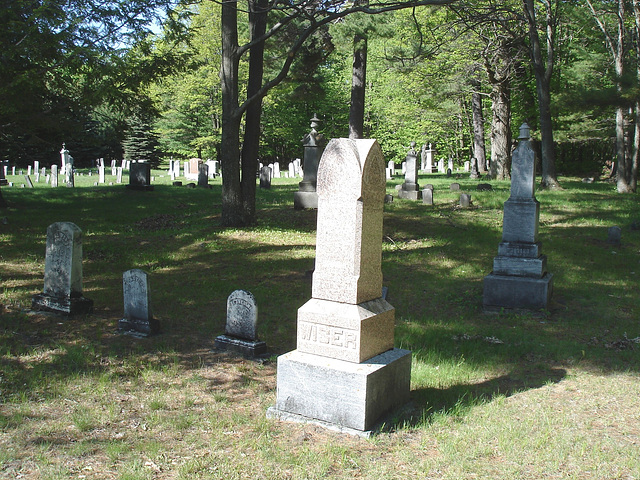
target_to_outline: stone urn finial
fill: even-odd
[[[530,128],[526,122],[521,125],[519,132],[519,135],[518,139],[521,140],[526,140],[530,139]]]

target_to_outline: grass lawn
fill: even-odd
[[[482,278],[490,272],[502,232],[502,205],[509,195],[509,182],[492,181],[493,191],[476,192],[478,181],[437,175],[420,176],[420,184],[434,183],[434,207],[397,199],[385,206],[382,268],[389,301],[396,309],[396,345],[413,351],[411,404],[388,420],[383,432],[369,439],[337,434],[317,427],[265,419],[265,410],[275,402],[276,356],[295,348],[297,309],[310,298],[314,256],[316,211],[293,210],[293,194],[300,179],[274,179],[272,190],[258,190],[258,225],[243,229],[221,229],[221,182],[212,179],[213,189],[174,187],[164,171],[156,171],[153,192],[131,191],[118,184],[93,186],[98,176],[77,176],[75,189],[38,183],[32,189],[19,187],[23,177],[8,177],[15,185],[1,190],[10,207],[0,210],[0,304],[0,478],[47,479],[476,479],[640,479],[640,207],[638,195],[619,195],[610,183],[583,184],[580,179],[560,177],[564,190],[536,192],[541,205],[540,236],[554,282],[553,299],[545,315],[515,314],[485,315],[482,311]],[[60,221],[71,221],[83,229],[84,296],[95,301],[93,314],[69,318],[30,311],[31,296],[42,291],[47,225]],[[215,337],[224,332],[227,296],[237,288],[252,291],[259,305],[259,335],[273,355],[268,362],[253,362],[212,350]],[[115,333],[123,312],[122,273],[134,267],[149,272],[154,313],[164,332],[147,340]],[[459,193],[448,190],[454,180],[473,198],[471,209],[458,208]],[[607,244],[607,228],[616,224],[622,228],[622,244]],[[388,181],[388,194],[403,179]]]

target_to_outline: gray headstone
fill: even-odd
[[[123,279],[124,317],[119,321],[118,328],[120,332],[136,336],[145,337],[159,332],[159,322],[153,318],[150,299],[150,294],[149,275],[145,272],[139,269],[134,269],[124,272]]]
[[[225,334],[248,340],[257,340],[256,336],[258,315],[258,307],[255,298],[250,292],[243,290],[236,290],[227,298],[227,320]]]
[[[450,186],[450,190],[453,191],[459,191],[460,189],[461,188],[459,183],[452,183]]]
[[[267,350],[266,344],[257,338],[257,332],[258,310],[257,303],[254,297],[250,292],[243,290],[236,290],[227,298],[227,316],[225,334],[218,336],[215,340],[215,345],[218,349],[235,351],[249,357],[254,357],[260,355],[265,354]]]
[[[25,179],[26,185],[28,188],[33,188],[34,186],[31,179],[29,175],[25,175]]]
[[[433,189],[431,189],[427,188],[423,189],[422,194],[423,204],[428,205],[432,205],[434,204],[433,195]]]
[[[82,297],[82,232],[78,226],[70,222],[59,222],[48,226],[47,233],[44,284],[43,294],[33,296],[32,306],[36,309],[50,310],[65,314],[85,313],[91,310],[93,302]]]
[[[148,320],[152,318],[149,291],[149,281],[147,273],[139,269],[133,269],[123,273],[124,319],[133,319]]]
[[[469,208],[471,205],[471,195],[469,194],[464,193],[460,195],[460,206],[463,208]]]

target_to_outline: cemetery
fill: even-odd
[[[373,1],[233,2],[174,0],[4,2],[0,112],[0,480],[172,480],[603,479],[640,480],[640,206],[637,183],[640,159],[640,1],[595,1],[377,0]]]
[[[317,171],[318,208],[295,208],[294,198],[304,177],[272,177],[270,188],[257,191],[257,225],[240,229],[221,228],[221,177],[208,178],[209,189],[176,187],[174,181],[190,182],[165,165],[146,174],[139,188],[125,188],[107,168],[105,182],[94,184],[99,171],[77,168],[72,189],[62,179],[56,189],[42,180],[22,189],[20,172],[9,173],[2,193],[9,206],[2,211],[2,280],[0,418],[0,476],[30,478],[402,478],[464,478],[469,471],[481,478],[542,478],[555,471],[562,478],[633,478],[640,470],[637,447],[640,436],[640,334],[638,285],[640,241],[640,210],[636,196],[619,196],[607,182],[585,183],[578,177],[562,177],[564,190],[537,190],[528,176],[518,183],[419,170],[417,181],[433,201],[396,198],[406,180],[399,172],[387,180],[384,158],[368,151],[375,173],[363,172],[368,192],[395,197],[393,202],[370,204],[365,195],[363,217],[349,206],[348,191],[358,188],[339,161],[349,149],[330,145],[337,178],[326,184],[322,164]],[[518,272],[553,275],[552,292],[541,309],[486,308],[488,277],[522,278]],[[376,380],[392,404],[370,407],[370,397],[354,396],[360,388],[357,371],[388,362],[393,375]],[[345,230],[353,218],[362,218],[362,250],[354,249]],[[80,312],[51,311],[52,299],[67,298],[81,304]],[[362,254],[361,282],[350,283],[349,267]],[[349,333],[356,310],[365,319],[356,334]],[[61,237],[69,240],[69,259],[61,248],[50,258]],[[460,207],[463,193],[472,197],[469,207]]]

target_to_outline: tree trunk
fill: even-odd
[[[477,91],[473,91],[471,100],[472,104],[473,143],[473,155],[476,160],[479,173],[483,174],[487,173],[485,144],[484,123],[484,119],[482,107],[482,97],[480,91],[479,93],[480,82],[476,80],[473,82],[473,86]]]
[[[542,168],[542,179],[541,184],[543,188],[556,188],[560,186],[556,176],[555,165],[556,158],[551,113],[551,98],[550,87],[554,63],[554,40],[555,32],[554,23],[556,19],[552,18],[551,3],[545,3],[547,14],[547,52],[546,65],[542,57],[540,41],[533,0],[525,0],[523,3],[526,17],[529,25],[530,55],[536,80],[541,138]]]
[[[260,141],[260,130],[262,107],[262,99],[260,98],[252,102],[247,108],[245,116],[245,128],[241,158],[242,170],[241,190],[242,194],[242,207],[243,225],[250,225],[255,223],[256,176]],[[249,52],[249,78],[247,88],[247,98],[254,96],[262,86],[264,66],[264,41],[254,45]],[[265,0],[249,1],[249,21],[252,39],[259,38],[265,33],[267,18]]]
[[[504,80],[493,85],[491,97],[492,101],[491,153],[491,175],[497,179],[510,179],[509,171],[511,155],[510,102],[510,89],[507,81]]]
[[[223,0],[222,5],[221,23],[222,37],[221,84],[222,92],[222,134],[221,145],[222,187],[222,226],[241,226],[243,221],[243,205],[240,186],[240,151],[239,136],[241,117],[238,105],[238,61],[237,2],[233,0]]]
[[[349,138],[356,139],[360,139],[364,138],[364,122],[365,100],[366,71],[367,51],[367,37],[357,34],[354,38],[354,50],[352,76],[351,99],[349,118]]]

